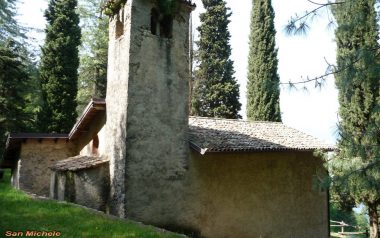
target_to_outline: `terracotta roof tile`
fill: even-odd
[[[308,151],[319,150],[330,151],[335,150],[334,146],[323,142],[311,136],[280,123],[270,122],[253,122],[241,120],[233,120],[209,118],[189,117],[190,139],[190,146],[203,154],[207,152],[223,152],[256,151],[278,151],[289,150]]]

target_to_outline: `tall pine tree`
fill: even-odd
[[[15,42],[17,38],[21,38],[25,37],[24,33],[25,29],[17,23],[16,18],[16,4],[20,1],[16,0],[0,0],[0,41],[6,42],[5,41],[10,38]]]
[[[334,12],[338,25],[336,32],[337,52],[337,64],[339,71],[336,75],[336,84],[339,91],[339,97],[340,107],[339,111],[340,119],[340,138],[338,142],[339,152],[333,164],[333,173],[336,179],[334,188],[343,200],[353,201],[357,204],[364,203],[368,209],[370,224],[370,238],[378,238],[379,220],[378,210],[380,203],[380,82],[379,78],[380,72],[380,65],[377,18],[375,8],[375,0],[355,0],[336,5]]]
[[[222,0],[202,0],[206,12],[200,15],[201,25],[198,29],[200,33],[200,39],[197,43],[198,46],[197,57],[199,61],[199,66],[195,73],[196,78],[192,97],[192,111],[194,115],[209,117],[236,118],[240,117],[238,113],[241,107],[239,100],[239,86],[235,80],[234,75],[233,62],[230,58],[231,52],[231,48],[229,44],[230,34],[228,30],[229,18],[231,14],[226,6],[226,3]]]
[[[17,5],[20,3],[16,0],[0,0],[0,160],[2,156],[7,135],[11,132],[29,132],[35,130],[35,113],[38,107],[39,97],[38,79],[36,75],[37,70],[26,41],[26,28],[19,24],[16,19]]]
[[[277,72],[278,65],[277,52],[275,40],[276,31],[274,25],[274,20],[275,14],[271,4],[271,0],[253,0],[253,4],[251,14],[251,25],[249,42],[250,46],[248,69],[247,98],[247,117],[252,120],[261,121],[273,121],[280,122],[281,120],[280,104],[279,99],[280,94],[279,81],[279,76]]]
[[[78,47],[80,44],[81,32],[79,26],[79,17],[76,12],[77,0],[50,0],[45,14],[48,24],[46,30],[46,36],[45,43],[42,49],[42,53],[40,69],[40,73],[44,103],[39,118],[41,130],[47,132],[68,133],[75,122],[77,115],[76,110],[77,104],[76,100],[77,92],[79,58],[78,55]]]
[[[30,123],[31,116],[26,111],[26,106],[25,95],[28,89],[28,83],[30,83],[30,78],[27,70],[28,66],[24,63],[28,61],[24,57],[24,48],[14,41],[10,40],[4,42],[0,42],[0,156],[2,156],[5,145],[6,137],[9,132],[19,132],[27,130],[27,127]]]
[[[81,21],[82,35],[82,44],[80,50],[80,63],[79,72],[78,95],[78,112],[81,112],[88,103],[91,98],[106,98],[106,92],[107,71],[108,49],[108,17],[100,17],[100,12],[103,1],[101,0],[79,0],[79,13]]]

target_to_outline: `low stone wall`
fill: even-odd
[[[29,140],[21,145],[21,150],[19,159],[15,167],[12,171],[12,185],[19,189],[42,196],[49,196],[49,185],[51,172],[49,167],[59,161],[75,155],[76,151],[73,149],[73,145],[65,140],[44,140],[40,141],[36,140]]]
[[[78,156],[60,162],[52,167],[53,172],[51,178],[50,197],[57,200],[66,201],[78,204],[101,211],[107,211],[107,204],[109,193],[109,162],[98,157]]]

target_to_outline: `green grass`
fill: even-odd
[[[5,231],[20,231],[25,233],[27,231],[59,231],[62,237],[89,237],[93,238],[97,237],[101,238],[106,237],[119,238],[177,238],[182,236],[172,233],[161,231],[149,226],[145,226],[132,222],[110,219],[102,215],[94,213],[82,208],[66,203],[51,201],[44,201],[32,199],[22,192],[15,189],[10,186],[10,174],[8,171],[2,180],[0,180],[0,237],[5,237]]]

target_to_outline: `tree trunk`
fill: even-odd
[[[379,238],[379,215],[377,210],[378,204],[368,204],[368,208],[370,231],[370,238]]]

